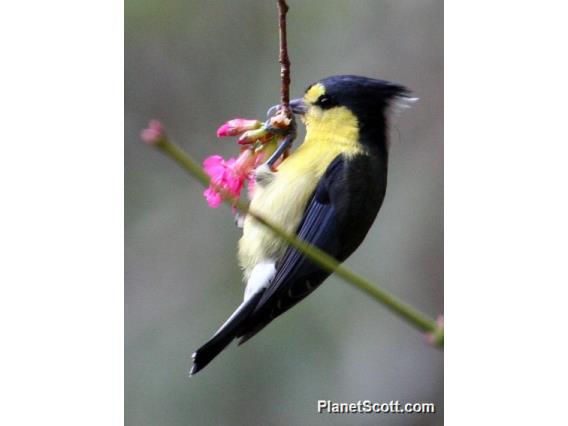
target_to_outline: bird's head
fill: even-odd
[[[385,144],[386,117],[385,110],[397,99],[409,98],[410,93],[405,87],[386,81],[351,75],[340,75],[326,78],[309,86],[306,91],[303,98],[291,101],[290,105],[293,112],[302,116],[308,132],[313,131],[332,131],[341,132],[356,128],[358,132],[360,142],[368,145]]]

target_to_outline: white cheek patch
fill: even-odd
[[[275,265],[275,261],[264,261],[257,264],[253,269],[251,273],[250,277],[247,282],[244,295],[244,301],[249,300],[254,294],[263,289],[265,289],[273,278],[276,272]]]

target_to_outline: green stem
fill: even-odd
[[[222,194],[225,202],[229,203],[241,212],[251,216],[319,266],[328,271],[335,273],[346,281],[385,306],[400,317],[419,330],[430,334],[431,340],[435,346],[443,347],[443,326],[386,291],[381,289],[365,278],[342,265],[330,255],[318,248],[309,244],[284,230],[260,215],[250,210],[247,203],[233,197],[220,188],[214,188]],[[158,148],[175,160],[179,165],[196,178],[205,186],[209,186],[211,182],[209,177],[197,162],[188,155],[179,147],[166,138],[155,144]]]

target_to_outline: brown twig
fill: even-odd
[[[286,14],[289,8],[285,0],[277,0],[279,16],[279,43],[280,47],[279,56],[279,62],[281,66],[281,101],[282,109],[287,118],[291,118],[292,116],[289,105],[290,73],[290,63],[288,54],[287,43],[286,20]]]

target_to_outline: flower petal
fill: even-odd
[[[219,179],[223,176],[225,169],[225,161],[220,155],[214,155],[207,158],[203,161],[203,166],[206,173],[213,179]]]
[[[255,157],[251,149],[245,149],[240,155],[237,159],[233,168],[236,175],[244,177],[247,177],[254,167],[255,163]]]
[[[208,187],[203,193],[204,197],[205,197],[207,202],[211,208],[218,208],[222,201],[222,199],[221,195],[216,192],[212,187]]]

